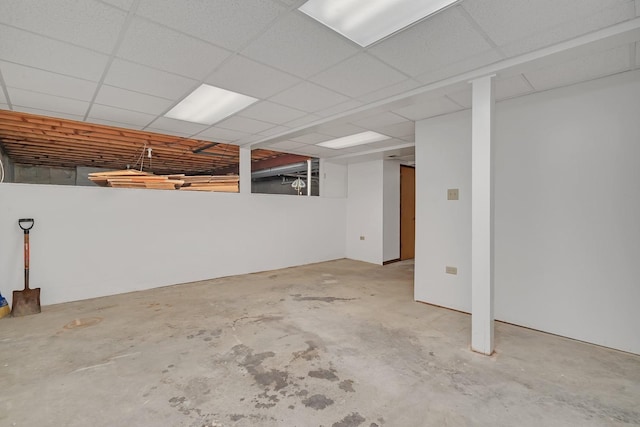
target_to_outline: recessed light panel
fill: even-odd
[[[168,112],[165,115],[165,117],[203,124],[207,125],[211,125],[237,112],[258,101],[258,99],[209,85],[203,84],[185,98]]]
[[[367,131],[360,133],[351,135],[328,141],[323,142],[316,144],[316,145],[328,148],[339,149],[359,145],[375,142],[391,138],[388,136],[371,131]]]
[[[360,45],[365,47],[383,38],[449,6],[459,0],[309,0],[299,8],[299,10]]]

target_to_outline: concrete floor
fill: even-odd
[[[640,357],[497,322],[497,355],[488,358],[469,351],[470,316],[412,301],[413,264],[405,262],[383,267],[343,260],[288,269],[227,278],[45,307],[40,315],[0,319],[0,426],[274,426],[375,427],[404,426],[591,426],[640,425]]]

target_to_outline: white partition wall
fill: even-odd
[[[42,289],[42,301],[44,305],[226,276],[274,269],[341,258],[345,257],[345,230],[346,202],[344,198],[299,197],[278,195],[206,193],[21,184],[0,184],[0,292],[10,299],[12,289],[22,289],[22,233],[16,221],[22,217],[33,217],[36,221],[31,236],[31,285]]]
[[[640,297],[640,126],[640,72],[636,71],[502,102],[496,104],[495,206],[495,319],[501,320],[630,352],[640,353],[640,311],[636,308]],[[470,181],[470,112],[466,111],[419,122],[416,131],[417,191],[416,299],[470,312],[471,283],[468,274],[470,250],[470,207],[466,206]],[[459,206],[446,202],[446,189],[461,186]],[[451,263],[457,263],[458,276],[447,275],[444,268]]]

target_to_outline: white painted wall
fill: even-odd
[[[383,160],[348,164],[348,190],[346,224],[346,253],[348,258],[382,265],[383,259]],[[360,240],[360,236],[364,236],[364,240]]]
[[[470,110],[416,123],[416,238],[414,299],[467,312],[471,311],[471,254],[470,250],[471,234],[471,117]],[[447,190],[451,188],[459,188],[459,201],[447,201]],[[458,267],[458,275],[452,275],[444,273],[446,266]]]
[[[599,80],[498,103],[496,110],[495,205],[495,315],[497,319],[622,350],[640,354],[640,309],[640,220],[640,72],[636,71]],[[465,189],[469,186],[470,114],[465,112],[419,122],[416,130],[417,194],[416,299],[469,311],[470,279],[464,276],[470,254],[469,207],[462,206],[468,199]],[[445,254],[435,261],[439,250],[452,254],[453,262],[460,262],[458,279],[444,275]],[[446,198],[446,189],[458,182],[461,187],[460,213]]]
[[[42,289],[42,304],[49,304],[95,297],[212,278],[274,269],[341,258],[345,257],[345,231],[346,199],[275,195],[206,193],[20,184],[0,184],[0,291],[11,301],[11,290],[23,288],[22,233],[17,224],[18,217],[34,217],[36,222],[32,234],[31,285]]]
[[[347,165],[331,162],[324,159],[320,159],[320,197],[334,197],[343,198],[347,197]]]
[[[383,261],[395,260],[400,258],[400,162],[393,160],[383,160]]]

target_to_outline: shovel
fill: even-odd
[[[19,219],[19,225],[24,233],[24,266],[25,288],[21,291],[13,291],[13,306],[11,314],[15,317],[41,313],[40,298],[40,288],[29,289],[29,260],[30,256],[29,237],[29,230],[34,226],[34,219],[30,218]]]

